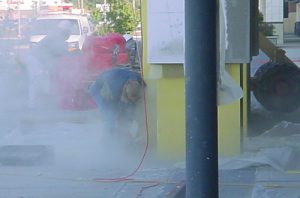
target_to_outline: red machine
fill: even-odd
[[[99,74],[105,70],[113,67],[116,65],[129,64],[129,58],[126,49],[126,42],[122,35],[115,33],[111,33],[104,36],[91,36],[86,39],[81,52],[79,54],[63,57],[57,67],[56,82],[55,86],[58,104],[61,108],[71,110],[83,110],[95,108],[96,106],[94,102],[87,92],[89,85],[96,79]]]

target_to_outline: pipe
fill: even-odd
[[[217,126],[217,59],[217,36],[218,0],[189,0],[185,2],[185,79],[186,101],[186,198],[193,198],[197,197],[214,198],[218,198],[218,159]]]

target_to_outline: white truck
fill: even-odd
[[[84,42],[85,38],[93,33],[93,29],[91,25],[91,24],[86,16],[79,15],[65,14],[51,14],[49,15],[41,16],[36,19],[32,24],[31,31],[30,41],[32,45],[36,44],[44,38],[45,38],[48,33],[56,29],[58,24],[62,21],[68,21],[70,25],[71,36],[65,41],[69,44],[68,45],[69,51],[81,50]]]

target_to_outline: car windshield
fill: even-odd
[[[60,22],[64,20],[65,21],[66,19],[39,19],[34,22],[32,26],[32,35],[46,35],[51,31],[52,31],[58,28],[57,25]],[[74,35],[79,35],[80,33],[79,25],[78,24],[78,20],[74,19],[68,19],[67,20],[71,25],[71,34]]]

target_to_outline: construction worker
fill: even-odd
[[[44,38],[30,49],[21,59],[25,66],[28,74],[29,84],[28,103],[28,107],[31,108],[49,107],[49,102],[54,104],[54,101],[47,101],[54,98],[48,96],[53,95],[52,85],[53,81],[52,76],[55,71],[55,67],[62,56],[67,54],[67,43],[66,41],[69,37],[71,33],[69,25],[71,23],[67,21],[63,21],[58,24],[56,28]]]
[[[140,131],[138,131],[141,125],[140,118],[145,116],[137,114],[142,113],[140,103],[145,83],[144,83],[139,72],[135,71],[128,67],[117,67],[112,69],[104,71],[89,88],[89,92],[95,101],[100,110],[105,129],[111,134],[120,137],[131,138],[131,140],[136,141],[141,137]]]

